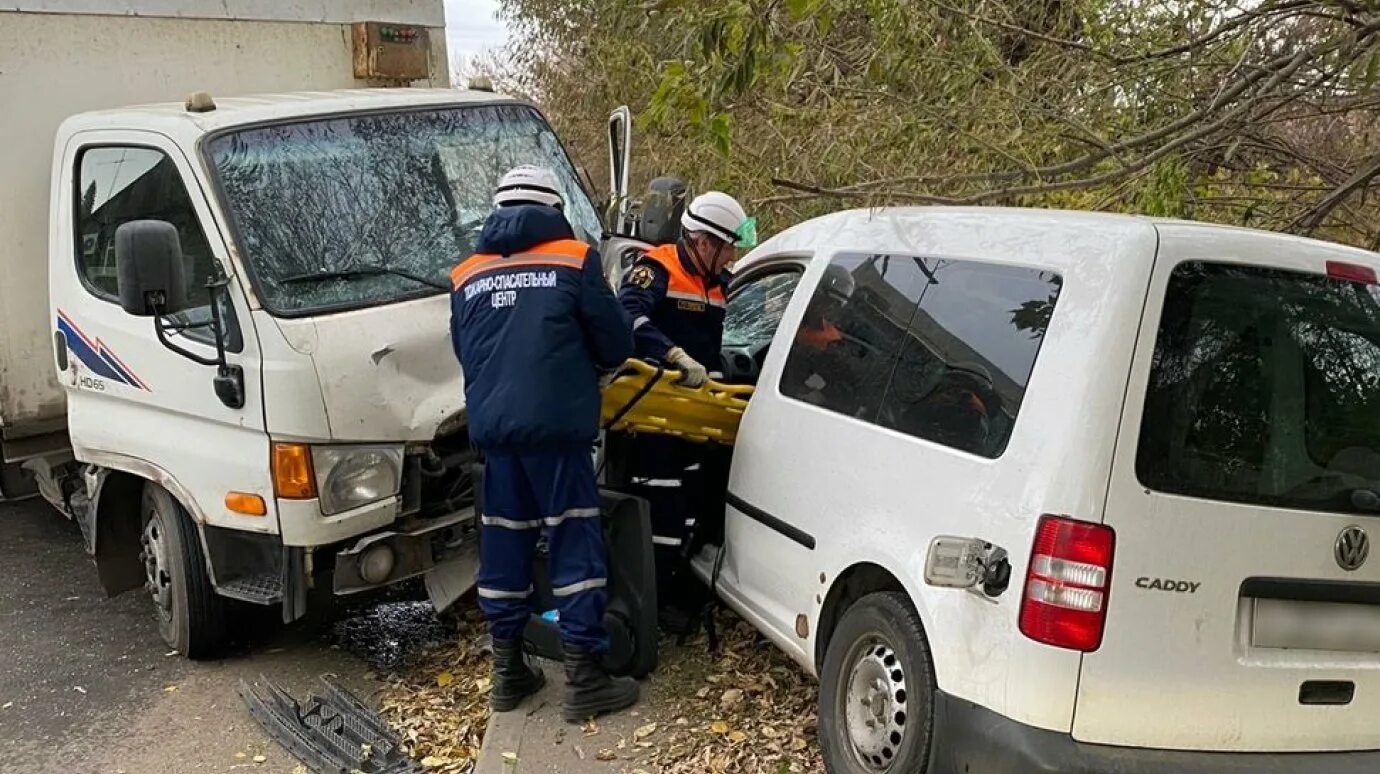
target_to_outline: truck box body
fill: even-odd
[[[353,22],[373,21],[415,26],[428,31],[432,78],[412,83],[421,86],[449,86],[442,3],[433,1],[387,2],[381,0],[221,2],[217,0],[165,0],[161,2],[15,2],[0,10],[0,438],[9,443],[8,457],[22,456],[14,441],[63,430],[65,403],[53,369],[48,302],[49,190],[55,131],[63,119],[77,113],[140,103],[180,101],[196,90],[219,96],[252,93],[333,89],[383,85],[377,81],[355,79]]]

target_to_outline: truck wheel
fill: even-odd
[[[154,484],[145,484],[142,497],[141,559],[146,571],[145,587],[153,599],[161,636],[168,645],[189,658],[198,659],[215,655],[221,644],[224,631],[224,613],[222,601],[212,587],[194,524],[184,510],[169,493]]]
[[[819,707],[821,748],[829,774],[862,774],[874,772],[918,773],[926,770],[931,746],[933,694],[935,687],[931,657],[921,623],[907,596],[897,592],[877,592],[862,597],[845,612],[828,643],[822,668]]]

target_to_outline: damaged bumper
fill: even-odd
[[[374,533],[361,538],[336,554],[333,576],[333,590],[336,595],[350,594],[399,582],[426,573],[439,565],[477,553],[477,533],[474,509],[468,508],[444,517],[406,520],[395,529]]]

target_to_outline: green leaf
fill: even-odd
[[[715,149],[721,156],[728,157],[731,146],[731,118],[727,114],[719,113],[714,115],[709,124],[709,132]]]
[[[1367,62],[1364,77],[1364,84],[1366,89],[1369,90],[1374,87],[1378,74],[1380,74],[1380,48],[1373,50]]]
[[[735,21],[728,26],[725,41],[725,50],[732,55],[737,55],[741,53],[743,49],[743,43],[747,36],[746,31],[742,23],[738,21]]]

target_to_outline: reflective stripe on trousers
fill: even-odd
[[[639,478],[635,477],[631,479],[631,483],[636,486],[643,486],[661,488],[679,488],[683,486],[683,480],[675,478]]]
[[[580,452],[557,454],[487,454],[483,482],[483,509],[478,583],[480,602],[495,640],[519,639],[532,613],[545,612],[532,609],[532,570],[537,543],[544,533],[549,539],[549,572],[563,640],[599,651],[608,646],[602,618],[606,602],[607,568],[598,494],[591,454]]]

